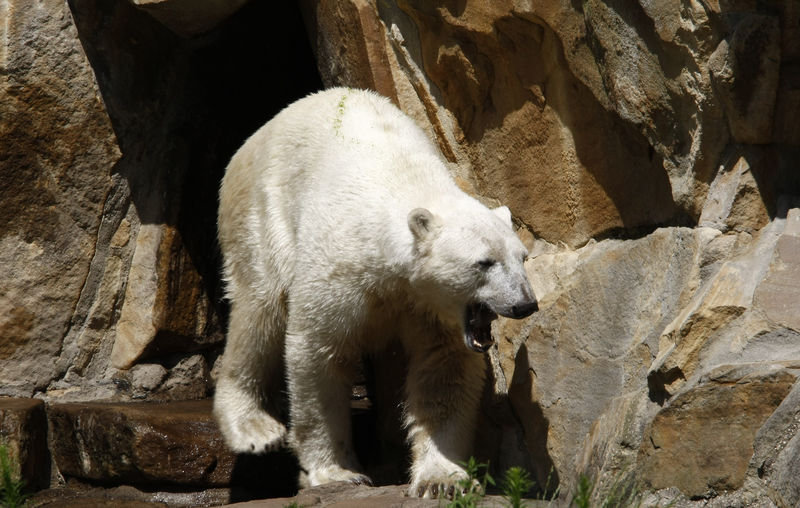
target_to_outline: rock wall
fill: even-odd
[[[15,1],[2,2],[0,141],[3,173],[0,190],[0,395],[44,398],[49,401],[110,399],[191,399],[209,396],[213,383],[209,375],[222,344],[225,317],[216,244],[216,198],[218,183],[228,159],[245,138],[290,101],[320,87],[298,9],[291,5],[267,12],[256,4],[232,14],[243,2],[145,2],[77,0]],[[271,69],[281,68],[287,75],[276,80]]]
[[[96,482],[178,486],[179,491],[227,485],[236,472],[255,468],[216,449],[197,454],[195,439],[219,447],[206,402],[184,405],[175,401],[206,398],[213,389],[212,368],[221,348],[225,319],[215,242],[216,189],[226,161],[246,137],[289,102],[320,87],[311,51],[325,86],[346,85],[376,89],[396,102],[437,141],[460,186],[489,204],[506,203],[532,256],[526,265],[542,309],[524,321],[498,320],[476,453],[498,467],[525,465],[540,483],[569,494],[580,473],[596,479],[602,492],[622,483],[653,491],[647,502],[672,501],[674,506],[795,506],[800,504],[800,382],[800,127],[800,8],[796,2],[589,0],[582,2],[363,0],[301,0],[304,29],[294,3],[159,0],[11,0],[0,3],[0,162],[0,395],[35,397],[47,402],[3,400],[0,430],[21,462],[30,485],[47,486],[46,470],[34,466],[53,457],[54,474]],[[152,457],[163,453],[166,434],[181,442],[173,459],[204,467],[164,470]],[[173,401],[173,410],[146,411],[128,401]],[[118,462],[117,447],[131,448],[132,464]],[[199,431],[188,436],[183,428],[194,421]],[[45,432],[50,436],[50,452],[40,446]]]
[[[800,280],[798,274],[797,228],[800,220],[800,128],[795,119],[800,111],[800,12],[797,2],[637,1],[536,2],[303,1],[309,33],[315,34],[319,70],[326,84],[371,87],[392,98],[437,139],[461,185],[488,203],[507,203],[533,254],[527,265],[542,309],[524,322],[499,320],[494,331],[500,345],[491,360],[495,383],[484,407],[487,430],[478,438],[477,449],[500,465],[522,464],[534,469],[541,486],[550,474],[568,493],[580,473],[596,478],[602,491],[626,483],[661,492],[647,501],[709,499],[714,506],[795,506],[800,500],[796,475],[800,384]]]

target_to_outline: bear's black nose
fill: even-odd
[[[512,306],[512,314],[514,319],[520,319],[529,316],[533,313],[538,310],[538,304],[537,300],[533,299],[532,301],[517,305]]]

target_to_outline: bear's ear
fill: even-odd
[[[492,211],[506,223],[509,227],[513,229],[512,217],[509,209],[505,206],[501,206],[492,210]]]
[[[416,241],[421,241],[428,237],[434,232],[437,227],[437,221],[433,214],[428,210],[424,208],[415,208],[408,214],[408,225]]]

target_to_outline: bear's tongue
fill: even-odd
[[[465,342],[468,348],[476,352],[481,353],[486,352],[493,343],[491,332],[491,322],[498,316],[484,304],[480,303],[475,303],[467,306],[465,320]]]

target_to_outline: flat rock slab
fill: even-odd
[[[245,508],[284,508],[294,503],[305,508],[320,507],[351,508],[368,508],[372,507],[393,508],[411,508],[438,507],[445,506],[447,502],[435,499],[422,499],[405,495],[409,485],[393,485],[377,487],[357,486],[344,481],[301,490],[295,497],[276,498],[256,500],[228,505],[228,507]],[[479,506],[489,508],[509,506],[502,497],[490,495],[485,497],[479,502]],[[542,508],[551,506],[550,502],[525,499],[525,506],[529,508]]]
[[[162,403],[83,403],[53,404],[48,410],[51,432],[51,452],[60,472],[64,475],[88,480],[132,484],[166,484],[211,487],[229,485],[237,456],[227,449],[212,417],[210,400]]]
[[[111,488],[92,488],[80,485],[71,484],[66,487],[50,489],[38,492],[28,501],[27,508],[132,508],[217,506],[227,502],[228,494],[227,489],[211,489],[200,492],[145,492],[130,486],[123,486]]]

